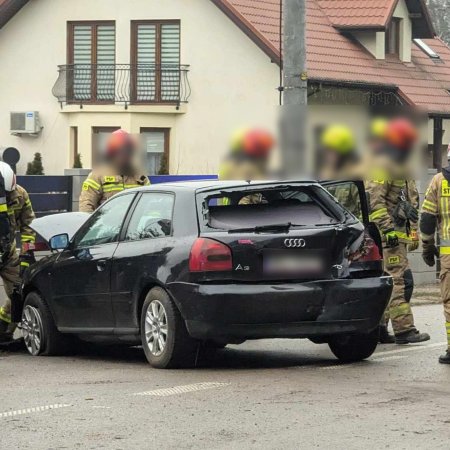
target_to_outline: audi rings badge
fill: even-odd
[[[306,242],[305,239],[300,239],[285,239],[284,242],[285,247],[290,248],[303,248],[306,246]]]

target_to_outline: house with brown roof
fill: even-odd
[[[307,61],[309,80],[309,104],[366,104],[369,108],[378,104],[394,104],[415,107],[423,111],[430,117],[429,132],[429,143],[442,140],[447,145],[450,139],[450,48],[436,36],[425,0],[307,0]],[[280,0],[212,0],[274,60],[280,62]]]
[[[59,173],[72,165],[76,153],[80,153],[85,167],[90,166],[106,133],[120,127],[143,136],[146,170],[156,174],[164,160],[168,160],[170,173],[216,173],[230,131],[248,123],[275,127],[279,94],[281,0],[133,0],[133,3],[114,0],[0,0],[0,147],[17,147],[22,155],[19,171],[36,151],[41,151],[47,173]],[[310,116],[314,119],[336,116],[336,106],[339,118],[360,129],[362,113],[380,105],[404,105],[419,108],[429,116],[429,143],[440,147],[450,142],[450,49],[436,35],[424,0],[307,0],[307,55]]]

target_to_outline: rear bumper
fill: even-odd
[[[186,323],[191,336],[198,339],[218,339],[230,341],[248,339],[294,337],[322,337],[343,333],[368,333],[377,327],[388,303],[392,290],[392,279],[388,276],[349,280],[329,280],[292,284],[223,284],[207,284],[173,283],[168,286],[169,291],[177,304]]]

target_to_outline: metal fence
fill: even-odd
[[[17,183],[26,189],[29,194],[36,216],[41,217],[47,215],[72,211],[72,176],[17,176]]]
[[[191,92],[188,76],[189,65],[167,64],[162,65],[148,64],[131,65],[127,64],[73,64],[58,66],[59,75],[52,92],[61,104],[101,104],[122,103],[126,105],[131,104],[179,104],[188,102]]]

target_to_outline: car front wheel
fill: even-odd
[[[141,339],[143,348],[148,361],[154,368],[175,368],[188,367],[193,365],[195,360],[195,356],[198,349],[198,342],[191,338],[188,333],[183,319],[178,309],[166,291],[159,287],[155,287],[149,291],[144,302],[141,315]]]
[[[65,353],[68,349],[69,345],[69,341],[68,337],[58,332],[51,313],[48,306],[41,296],[36,292],[30,292],[26,297],[22,314],[21,323],[22,333],[26,347],[29,353],[34,356],[43,355],[55,355]]]
[[[376,349],[378,342],[378,331],[367,334],[343,335],[333,336],[329,341],[329,346],[334,355],[341,361],[347,363],[355,362],[363,360],[371,356]]]

